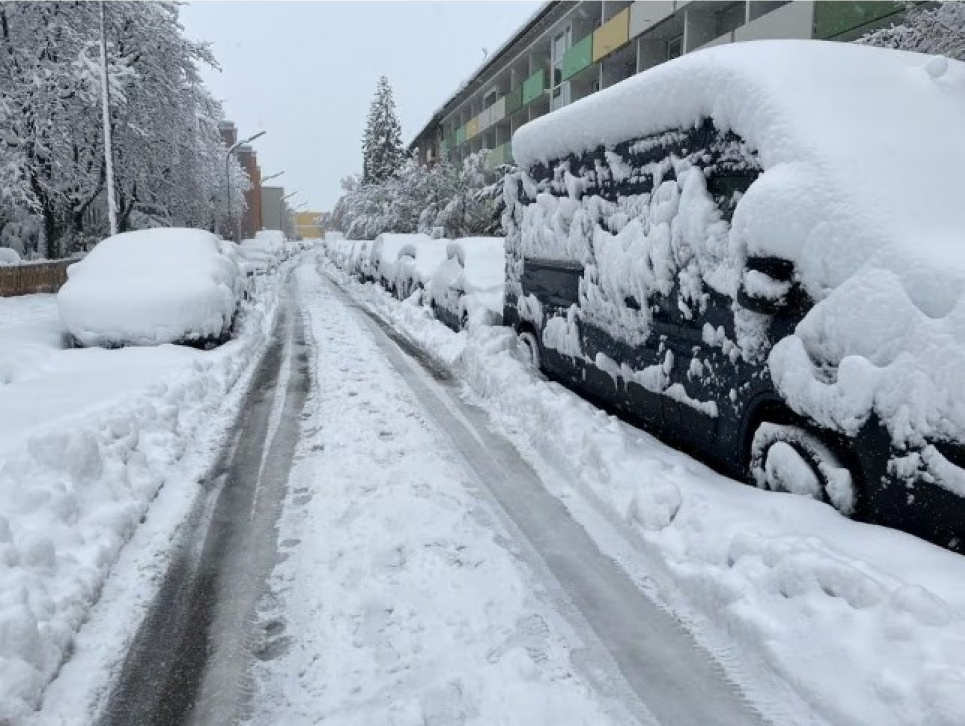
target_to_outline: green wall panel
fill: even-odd
[[[518,85],[507,94],[506,99],[505,113],[507,116],[513,113],[522,106],[522,85]]]
[[[853,30],[859,27],[902,10],[904,6],[899,2],[859,1],[827,1],[817,2],[815,8],[815,37],[821,39],[833,38]]]
[[[567,51],[562,60],[562,79],[566,80],[592,64],[593,46],[592,44],[593,40],[592,33],[574,45]]]
[[[523,105],[530,103],[540,97],[545,91],[545,75],[543,70],[541,69],[525,80],[522,86],[522,101]]]

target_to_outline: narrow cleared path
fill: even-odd
[[[276,557],[275,524],[299,432],[299,419],[310,385],[302,323],[290,284],[271,342],[254,377],[246,405],[212,477],[204,485],[207,490],[175,546],[177,551],[157,596],[136,637],[100,721],[104,726],[157,726],[190,723],[231,724],[249,689],[246,682],[255,603]]]
[[[712,658],[673,617],[652,602],[594,542],[481,410],[461,400],[458,383],[408,340],[358,305],[307,258],[292,277],[273,337],[231,440],[176,548],[177,553],[99,719],[104,726],[135,724],[413,723],[458,724],[487,714],[503,723],[633,723],[672,726],[750,726],[763,723]]]
[[[564,505],[543,486],[538,476],[507,439],[491,429],[485,412],[461,400],[457,384],[413,345],[374,314],[359,306],[331,280],[328,284],[333,296],[356,311],[359,322],[370,330],[379,348],[405,380],[427,412],[452,443],[477,478],[481,492],[490,497],[517,536],[535,569],[552,578],[550,589],[562,594],[561,610],[579,631],[591,630],[648,712],[663,726],[748,726],[764,722],[723,674],[719,665],[672,616],[649,600],[618,565],[602,553],[584,529],[566,511]]]

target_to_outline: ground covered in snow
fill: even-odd
[[[45,688],[76,644],[75,637],[105,585],[109,572],[154,501],[190,501],[239,400],[250,364],[262,350],[274,316],[275,282],[266,278],[256,283],[254,299],[243,307],[234,340],[208,352],[171,345],[113,350],[68,348],[53,294],[0,299],[0,618],[0,721],[20,722],[39,705]],[[115,612],[114,631],[122,629],[136,613]]]
[[[804,497],[761,491],[725,478],[599,410],[563,388],[536,375],[523,364],[511,330],[485,327],[455,334],[432,318],[416,297],[400,303],[372,284],[360,285],[326,262],[329,274],[464,381],[466,395],[489,412],[495,425],[507,434],[584,525],[601,512],[631,535],[666,604],[688,624],[764,712],[783,712],[780,723],[811,723],[951,726],[960,723],[965,709],[965,558],[899,532],[849,521],[827,506]],[[775,673],[792,691],[779,698],[769,686]],[[781,711],[798,698],[802,708]],[[610,543],[597,539],[605,553]]]
[[[476,484],[446,439],[348,307],[336,300],[311,265],[299,270],[299,287],[314,344],[316,376],[307,408],[313,413],[306,423],[278,532],[283,561],[277,566],[260,611],[267,635],[254,668],[256,686],[250,723],[433,724],[555,723],[595,724],[612,722],[603,704],[571,664],[564,626],[551,608],[534,594],[531,575],[501,539],[498,526],[473,490]]]

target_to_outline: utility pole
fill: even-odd
[[[105,0],[100,0],[100,45],[101,67],[102,113],[108,208],[108,214],[111,236],[116,235],[118,231],[113,163],[110,109],[110,95],[106,32],[106,13]]]

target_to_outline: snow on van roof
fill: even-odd
[[[950,130],[965,128],[965,64],[938,57],[836,42],[785,40],[747,42],[712,48],[675,59],[523,126],[513,137],[513,155],[521,167],[679,127],[688,127],[710,117],[719,129],[734,131],[758,152],[764,170],[786,164],[795,165],[773,183],[798,188],[805,206],[820,212],[820,217],[849,217],[848,236],[836,235],[844,270],[821,281],[835,287],[884,242],[900,239],[914,246],[916,253],[965,269],[965,207],[960,198],[961,175],[965,165],[965,136]],[[794,216],[787,223],[803,221]]]
[[[792,335],[778,343],[768,357],[775,386],[795,410],[827,426],[853,433],[875,411],[898,443],[949,437],[965,442],[965,408],[955,396],[965,388],[965,209],[961,194],[965,146],[965,64],[940,57],[842,43],[815,41],[756,41],[712,48],[673,60],[521,127],[512,140],[514,157],[524,171],[542,162],[711,120],[719,130],[736,132],[757,155],[763,172],[737,204],[728,237],[730,256],[739,265],[749,255],[775,255],[795,262],[795,274],[816,304]]]

